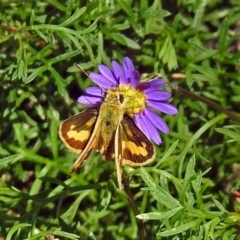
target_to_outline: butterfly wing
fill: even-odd
[[[124,116],[122,121],[118,125],[115,135],[114,148],[108,148],[110,149],[114,149],[114,155],[116,167],[118,183],[120,189],[123,189],[122,180],[122,165],[126,164],[132,166],[142,166],[147,164],[153,161],[156,155],[154,146],[141,130],[137,127],[132,118],[128,117],[129,116]]]
[[[60,126],[59,130],[59,134],[61,139],[68,148],[75,152],[79,153],[83,152],[82,151],[86,146],[93,132],[96,122],[99,109],[95,108],[89,108],[78,114],[64,121]]]
[[[124,118],[120,124],[119,127],[119,137],[118,139],[119,151],[118,155],[120,156],[119,161],[121,161],[123,165],[124,164],[132,166],[142,166],[147,164],[153,161],[156,155],[154,146],[151,141],[147,138],[143,132],[139,129],[131,118],[127,116],[124,116]]]
[[[84,140],[84,144],[82,144],[83,148],[78,158],[75,162],[73,167],[71,171],[71,173],[75,172],[89,156],[91,152],[91,150],[96,150],[96,151],[101,153],[105,158],[107,150],[109,144],[104,137],[104,131],[108,121],[102,118],[101,111],[100,109],[100,113],[98,110],[95,114],[95,110],[93,113],[93,117],[88,119],[90,120],[85,124],[84,129],[77,133],[76,135],[79,135],[79,139],[80,137],[81,132],[83,136],[86,136],[86,143]]]

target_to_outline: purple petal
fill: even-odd
[[[162,91],[158,90],[159,91],[154,91],[146,93],[147,97],[147,99],[152,100],[161,101],[165,101],[169,99],[170,97],[171,99],[171,93],[170,93],[166,91]]]
[[[102,102],[102,97],[98,97],[92,96],[83,95],[79,97],[77,101],[82,104],[85,105],[91,106],[95,106],[101,104]]]
[[[136,114],[134,117],[134,120],[136,124],[139,128],[146,136],[150,141],[151,139],[150,134],[146,125],[141,115],[141,112],[140,114]]]
[[[147,100],[148,105],[162,112],[168,114],[173,115],[179,112],[178,111],[173,105],[172,105],[168,103],[165,103],[151,100]]]
[[[132,72],[135,70],[134,66],[131,60],[129,59],[131,58],[125,57],[124,56],[123,63],[123,67],[126,79],[127,79],[128,83],[131,83]]]
[[[152,85],[150,87],[160,88],[164,86],[165,85],[165,81],[162,79],[152,79],[154,80],[150,81],[150,85]]]
[[[118,83],[126,84],[128,83],[125,77],[125,75],[122,67],[118,62],[114,61],[112,61],[112,66],[113,72]]]
[[[149,119],[147,114],[144,114],[143,119],[145,123],[146,127],[147,127],[150,134],[150,140],[151,140],[157,144],[161,144],[162,142],[160,135],[155,125],[151,120],[152,119]]]
[[[169,134],[169,129],[167,125],[162,119],[160,116],[159,116],[154,112],[146,108],[145,110],[146,116],[152,123],[157,128],[161,131],[167,134],[168,132]]]
[[[100,72],[103,76],[109,80],[115,85],[117,84],[116,80],[112,72],[109,68],[109,67],[106,66],[102,64],[98,65],[98,68]]]
[[[159,79],[155,79],[149,82],[145,82],[141,83],[138,87],[140,90],[144,90],[145,93],[147,93],[158,90],[158,89],[163,87],[165,83],[164,80]]]
[[[130,80],[130,84],[134,87],[138,85],[140,81],[141,76],[140,75],[138,71],[134,70],[131,75]]]
[[[90,95],[99,96],[99,97],[103,97],[104,93],[104,92],[101,88],[94,86],[92,87],[90,87],[86,88],[85,92]]]
[[[95,73],[91,72],[90,71],[89,76],[93,81],[94,82],[102,88],[106,89],[107,88],[114,86],[113,82],[109,80],[109,79],[98,73]]]

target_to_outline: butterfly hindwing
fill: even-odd
[[[142,166],[147,164],[153,161],[156,155],[154,146],[151,142],[140,129],[139,129],[131,118],[125,115],[122,121],[119,126],[119,136],[118,140],[119,148],[119,153],[118,153],[120,156],[119,160],[124,164],[132,166]]]

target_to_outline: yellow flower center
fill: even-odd
[[[144,92],[137,89],[129,84],[119,84],[119,86],[111,88],[108,89],[107,94],[110,95],[113,93],[117,94],[119,99],[118,101],[120,102],[123,107],[124,110],[124,114],[128,115],[128,116],[132,117],[138,113],[144,110],[146,105],[146,97]]]

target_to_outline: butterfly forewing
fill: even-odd
[[[131,118],[127,116],[125,116],[119,126],[119,153],[121,157],[122,164],[125,164],[133,166],[142,166],[147,164],[153,161],[156,155],[154,146],[144,134],[135,124]]]
[[[113,148],[110,145],[112,141],[111,140],[113,137],[114,130],[114,126],[111,125],[113,124],[108,124],[109,120],[105,118],[105,112],[108,111],[108,108],[106,109],[104,104],[102,104],[98,113],[97,114],[97,118],[95,117],[94,127],[93,127],[86,143],[83,150],[77,160],[76,160],[71,172],[71,173],[76,171],[88,157],[89,156],[91,151],[94,150],[101,153],[106,160],[110,160],[109,155],[113,155],[112,152]],[[109,126],[111,130],[109,130]],[[106,159],[105,157],[106,155],[107,157]]]
[[[68,148],[80,154],[87,144],[91,136],[95,126],[98,113],[98,109],[96,108],[89,108],[78,114],[64,121],[61,125],[59,129],[59,134],[61,139],[65,144]]]

